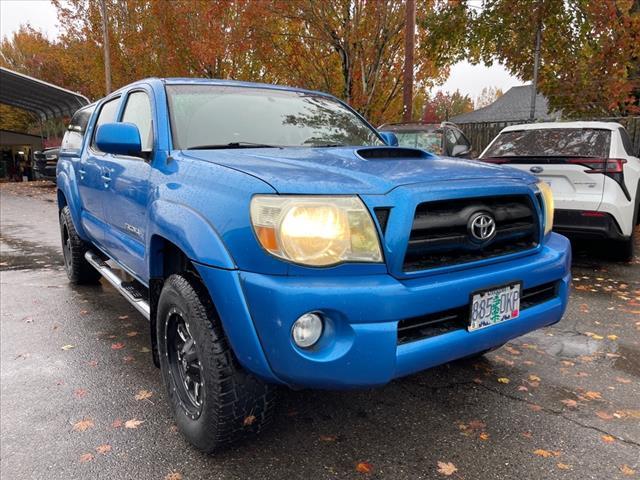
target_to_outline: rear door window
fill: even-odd
[[[590,157],[609,158],[611,138],[611,130],[588,128],[559,128],[557,129],[543,129],[510,131],[501,133],[487,151],[483,154],[483,158],[492,157]]]
[[[80,150],[82,147],[83,140],[90,117],[95,109],[95,105],[91,105],[77,111],[73,116],[61,143],[61,150]]]

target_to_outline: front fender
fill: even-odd
[[[85,241],[89,241],[89,237],[83,227],[80,216],[80,212],[81,206],[78,188],[73,174],[72,167],[66,162],[58,162],[56,181],[58,192],[58,206],[60,211],[66,204],[69,208],[75,229],[79,236]],[[60,194],[64,195],[64,199],[61,198]]]
[[[152,237],[158,235],[176,245],[189,259],[202,264],[230,270],[237,268],[234,261],[215,228],[209,221],[198,212],[187,205],[163,200],[156,200],[150,205],[149,214],[149,224],[147,244],[149,245]],[[156,270],[152,258],[147,258],[151,277]],[[146,255],[150,255],[149,248]]]

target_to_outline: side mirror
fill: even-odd
[[[392,132],[390,132],[380,131],[379,134],[387,145],[390,146],[398,146],[398,140],[396,135]]]
[[[96,145],[100,151],[117,155],[140,156],[142,152],[140,134],[137,126],[131,123],[105,123],[99,127],[96,133]]]
[[[460,157],[468,154],[471,150],[470,148],[464,145],[461,145],[457,144],[453,146],[452,152],[452,156],[455,157]]]

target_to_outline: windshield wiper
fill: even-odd
[[[265,144],[249,142],[242,141],[240,142],[230,142],[226,144],[219,144],[203,145],[193,146],[186,149],[188,150],[201,150],[216,149],[249,148],[281,148],[281,147],[274,145]]]

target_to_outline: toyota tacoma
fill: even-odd
[[[456,359],[480,355],[530,331],[559,322],[567,305],[571,255],[568,239],[551,231],[554,210],[551,188],[526,171],[466,160],[442,158],[418,149],[398,147],[394,134],[381,134],[342,101],[323,93],[271,85],[195,79],[146,79],[127,86],[78,112],[63,142],[57,169],[59,215],[66,272],[73,284],[92,283],[104,276],[150,323],[151,351],[166,384],[167,396],[181,433],[196,447],[207,453],[265,427],[273,416],[276,387],[334,389],[376,386]]]

